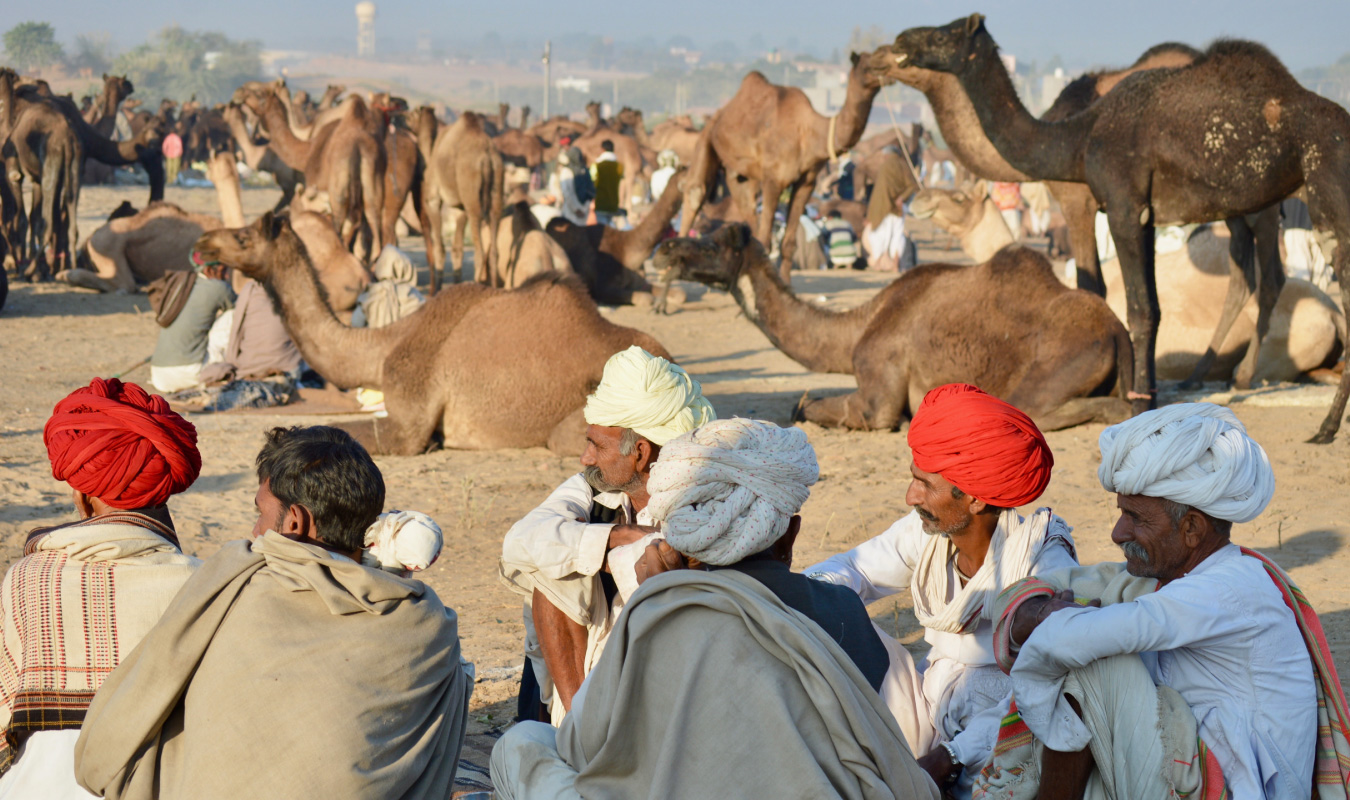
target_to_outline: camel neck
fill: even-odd
[[[834,132],[833,143],[836,153],[827,153],[827,158],[834,158],[836,154],[850,149],[858,143],[867,124],[876,95],[880,89],[879,85],[872,87],[865,86],[862,79],[862,67],[856,67],[850,72],[845,98],[841,108],[834,118]],[[829,138],[828,133],[822,143]],[[826,150],[831,146],[827,143]],[[827,126],[830,120],[826,119]]]
[[[951,151],[968,170],[981,179],[1011,182],[1022,182],[1031,180],[1026,174],[1012,167],[1003,157],[986,136],[970,99],[956,75],[923,70],[926,75],[921,85],[910,84],[920,89],[928,100],[943,138]]]
[[[242,117],[230,113],[225,116],[226,123],[238,147],[242,153],[246,164],[252,169],[257,170],[267,150],[267,146],[258,144],[249,133]]]
[[[992,38],[981,28],[972,42],[973,56],[964,61],[957,76],[971,103],[984,132],[999,154],[1015,169],[1036,180],[1052,180],[1084,182],[1086,143],[1097,114],[1092,109],[1062,122],[1051,123],[1039,121],[1027,111],[1017,94]]]
[[[644,260],[660,240],[662,235],[678,211],[683,199],[683,194],[679,187],[680,173],[673,175],[657,201],[633,230],[631,240],[635,248],[642,251]]]
[[[970,228],[959,234],[963,251],[978,263],[983,263],[1004,247],[1015,243],[1014,237],[1001,213],[991,199],[985,198],[978,208],[979,217]]]
[[[267,130],[271,147],[278,157],[291,168],[300,171],[305,169],[310,150],[310,143],[299,139],[294,133],[291,128],[288,114],[281,100],[275,95],[270,95],[264,105],[262,118]]]
[[[853,374],[852,354],[855,346],[875,312],[877,301],[875,297],[863,305],[845,312],[828,311],[802,301],[786,286],[765,257],[747,256],[754,259],[731,288],[731,293],[745,312],[747,317],[759,327],[776,347],[795,361],[815,372]]]

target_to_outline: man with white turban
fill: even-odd
[[[1232,524],[1249,522],[1263,511],[1274,493],[1274,476],[1267,456],[1228,408],[1202,403],[1169,405],[1107,429],[1101,434],[1100,483],[1115,495],[1121,514],[1111,535],[1127,561],[1059,571],[1012,586],[1000,598],[995,643],[1001,665],[1011,673],[1015,705],[1004,723],[993,761],[980,777],[980,790],[990,797],[1105,797],[1144,800],[1176,796],[1258,798],[1346,797],[1347,727],[1350,716],[1317,616],[1285,573],[1266,557],[1231,542]]]
[[[562,720],[578,687],[599,656],[625,598],[637,588],[633,565],[654,530],[644,512],[648,502],[647,479],[664,445],[674,437],[716,419],[712,405],[703,397],[700,384],[680,367],[635,345],[607,360],[600,383],[585,405],[587,447],[582,457],[583,471],[564,482],[539,506],[516,523],[505,535],[499,568],[502,581],[525,598],[526,656],[519,710],[521,718],[538,719],[546,713],[556,724]]]
[[[648,545],[637,570],[642,583],[618,619],[610,645],[573,700],[572,711],[557,730],[536,722],[521,722],[496,744],[490,765],[497,796],[506,800],[575,800],[582,797],[661,797],[676,800],[722,797],[838,797],[865,800],[938,798],[937,788],[916,763],[899,728],[873,687],[885,669],[886,655],[857,596],[846,589],[812,581],[790,571],[792,545],[800,526],[799,511],[819,473],[814,453],[802,430],[742,419],[715,421],[666,444],[649,480],[649,511],[669,540]]]
[[[1045,507],[1023,518],[1016,508],[1034,502],[1048,486],[1054,461],[1043,435],[1025,412],[968,384],[949,384],[930,390],[915,413],[907,434],[913,457],[912,477],[904,499],[914,510],[873,539],[805,570],[807,576],[853,589],[866,604],[908,589],[930,650],[916,668],[906,649],[886,635],[883,640],[891,654],[891,667],[881,692],[930,776],[953,797],[968,797],[972,783],[992,753],[1010,684],[993,657],[993,601],[1005,587],[1024,577],[1077,564],[1070,526]]]

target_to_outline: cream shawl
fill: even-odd
[[[82,787],[109,798],[191,797],[200,799],[257,797],[446,798],[451,792],[464,731],[471,685],[460,667],[456,617],[423,583],[396,577],[270,532],[253,542],[230,542],[205,563],[174,600],[161,621],[109,679],[91,706],[76,749],[76,776]]]

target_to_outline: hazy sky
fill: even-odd
[[[651,36],[659,43],[674,35],[687,35],[701,45],[727,39],[743,45],[756,33],[770,46],[793,39],[824,54],[846,44],[852,26],[876,23],[892,34],[910,26],[942,24],[976,10],[987,15],[989,29],[1004,50],[1021,58],[1044,60],[1058,53],[1069,66],[1124,65],[1156,42],[1177,40],[1200,46],[1221,35],[1255,39],[1269,46],[1292,69],[1330,64],[1350,49],[1350,0],[1278,0],[1274,2],[1199,0],[1127,0],[1108,5],[1097,0],[989,0],[970,6],[932,0],[848,0],[839,3],[816,0],[680,0],[673,2],[574,0],[378,0],[377,32],[381,38],[396,36],[409,42],[425,31],[435,40],[463,40],[494,32],[506,39],[532,39],[568,33],[587,33],[630,40]],[[355,48],[354,0],[215,0],[209,3],[178,0],[44,0],[39,3],[7,0],[6,26],[29,17],[54,23],[61,39],[68,42],[79,32],[107,31],[124,50],[171,21],[190,29],[222,31],[231,37],[259,39],[270,48]]]

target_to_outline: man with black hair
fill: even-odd
[[[259,517],[250,541],[229,542],[203,564],[137,649],[110,675],[90,708],[76,750],[76,774],[81,785],[98,795],[117,798],[362,797],[445,798],[452,791],[472,684],[461,667],[456,615],[423,583],[360,565],[365,531],[383,509],[385,483],[365,449],[345,432],[332,427],[273,428],[257,460]]]
[[[620,186],[624,177],[623,164],[617,160],[613,142],[607,139],[601,142],[602,151],[590,168],[590,175],[595,186],[594,208],[597,220],[600,224],[611,225],[614,217],[620,212],[621,197]]]

